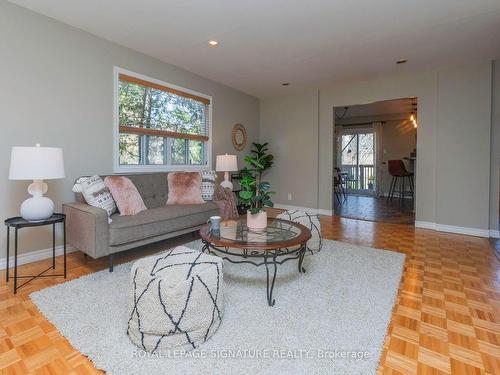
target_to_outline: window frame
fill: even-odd
[[[153,172],[186,171],[197,171],[207,169],[212,169],[212,114],[213,100],[211,96],[189,89],[169,83],[128,70],[114,66],[113,73],[113,150],[113,169],[114,173],[130,173]],[[119,111],[119,74],[127,75],[133,77],[189,94],[204,98],[210,101],[208,105],[208,141],[205,141],[204,154],[205,152],[205,164],[200,165],[178,164],[165,164],[161,165],[157,164],[123,165],[120,164],[120,154],[119,150],[120,136]],[[170,161],[171,155],[168,154],[169,147],[166,151],[168,155],[167,160]],[[166,138],[170,140],[175,138]]]

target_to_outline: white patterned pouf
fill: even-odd
[[[312,214],[308,214],[307,212],[300,210],[291,210],[289,211],[285,211],[278,215],[277,214],[277,218],[287,220],[301,224],[310,229],[311,233],[311,237],[307,244],[307,250],[306,254],[314,254],[320,251],[322,247],[321,227],[318,215]]]
[[[141,259],[134,263],[131,270],[131,287],[129,301],[129,308],[127,333],[132,342],[140,348],[148,352],[155,352],[162,349],[185,347],[187,349],[195,348],[207,340],[219,327],[222,316],[223,286],[222,259],[183,246],[179,246],[165,254],[153,256]]]

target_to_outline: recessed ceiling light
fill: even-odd
[[[288,86],[291,84],[288,82],[284,82],[283,81],[282,86]]]
[[[398,64],[403,64],[407,62],[409,60],[405,59],[401,59],[396,62]]]
[[[212,40],[208,41],[209,46],[213,47],[217,47],[219,44],[219,42],[215,40]]]

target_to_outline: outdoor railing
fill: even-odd
[[[374,190],[375,170],[374,165],[342,165],[341,170],[345,173],[344,178],[348,190]]]

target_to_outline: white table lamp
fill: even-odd
[[[225,188],[233,189],[233,185],[231,181],[229,181],[229,172],[238,171],[237,160],[237,155],[230,155],[227,154],[223,155],[217,155],[216,160],[216,172],[224,172],[224,180],[221,184],[222,187]]]
[[[37,143],[36,147],[12,147],[10,165],[9,180],[34,180],[29,186],[28,191],[33,197],[25,200],[22,204],[20,210],[21,216],[28,221],[42,221],[50,217],[54,211],[54,204],[52,199],[42,196],[47,192],[48,188],[47,184],[42,181],[45,179],[56,179],[65,178],[62,148],[42,147]]]

